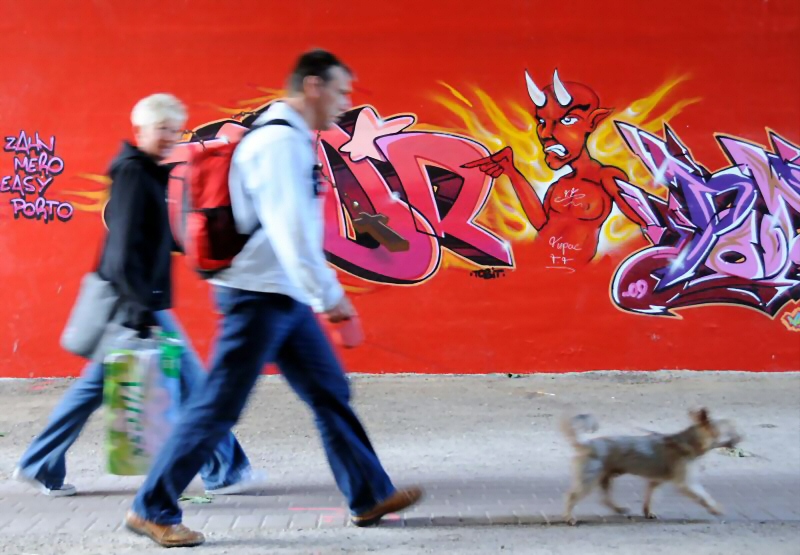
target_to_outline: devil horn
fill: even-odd
[[[554,71],[553,86],[556,98],[559,104],[564,107],[568,105],[572,102],[572,98],[559,78],[557,69]]]
[[[536,106],[540,108],[544,106],[546,102],[546,97],[544,93],[538,88],[526,70],[525,74],[529,95],[531,99]]]

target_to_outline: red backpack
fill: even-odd
[[[231,204],[229,185],[229,176],[233,155],[236,148],[249,133],[259,128],[270,125],[292,126],[286,121],[279,118],[251,128],[238,140],[219,145],[203,146],[189,154],[184,180],[171,179],[169,192],[170,204],[179,209],[179,217],[171,219],[175,239],[183,249],[189,265],[204,279],[209,279],[222,270],[230,267],[233,259],[242,249],[252,234],[240,234],[236,227]]]

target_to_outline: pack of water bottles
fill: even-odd
[[[143,475],[147,473],[154,458],[167,439],[177,418],[180,396],[180,361],[184,344],[174,335],[156,331],[150,338],[126,337],[117,341],[104,358],[104,394],[107,466],[108,472],[115,475]]]

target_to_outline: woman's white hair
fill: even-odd
[[[159,124],[166,122],[174,122],[181,126],[186,122],[187,118],[186,108],[180,100],[171,94],[165,93],[157,93],[144,98],[137,102],[131,113],[131,121],[134,126],[140,127]]]

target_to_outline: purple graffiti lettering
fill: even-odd
[[[73,206],[69,203],[63,203],[56,201],[49,201],[52,202],[57,202],[58,204],[55,212],[57,217],[60,221],[65,222],[70,220],[74,214],[74,210]]]
[[[42,196],[30,202],[22,198],[16,198],[9,200],[13,210],[14,219],[19,219],[21,215],[26,219],[43,221],[44,223],[48,223],[56,218],[62,222],[69,221],[74,214],[74,207],[69,203],[65,203],[55,200],[48,200]]]
[[[21,196],[25,196],[36,192],[35,179],[33,176],[14,175],[15,176],[4,176],[0,182],[0,192],[12,192],[17,193]]]
[[[14,157],[14,171],[17,172],[22,171],[29,174],[36,173],[37,171],[37,159],[33,157]]]
[[[31,176],[26,176],[22,177],[18,175],[15,178],[15,183],[21,180],[21,187],[20,192],[24,194],[32,194],[36,192],[35,182],[35,178]],[[14,190],[14,186],[12,184],[12,191]]]
[[[35,208],[33,204],[28,202],[23,199],[15,198],[10,201],[13,211],[13,215],[16,220],[22,215],[28,218],[35,216]]]
[[[56,219],[62,222],[70,221],[74,214],[74,207],[69,203],[48,199],[44,196],[56,177],[64,171],[65,165],[63,159],[55,155],[56,140],[54,136],[50,136],[49,143],[44,141],[37,131],[30,135],[21,130],[18,135],[5,137],[4,151],[14,153],[14,176],[3,176],[0,182],[0,192],[17,193],[19,197],[10,200],[14,217],[41,221],[46,224]],[[38,195],[32,200],[29,195]]]
[[[44,173],[52,176],[56,176],[62,173],[64,169],[64,162],[60,157],[52,156],[47,153],[41,153],[38,157],[32,156],[26,156],[19,158],[14,158],[14,171],[17,172],[21,171],[27,174],[33,174]]]
[[[714,303],[738,304],[754,308],[773,316],[789,301],[800,297],[800,149],[775,134],[770,134],[773,152],[739,139],[721,136],[717,139],[732,165],[713,173],[698,164],[673,131],[665,126],[664,140],[628,124],[616,122],[618,129],[633,153],[640,158],[654,178],[655,184],[666,189],[666,200],[647,193],[635,185],[617,179],[623,197],[647,225],[642,231],[653,245],[626,259],[617,270],[612,287],[612,295],[619,308],[639,313],[673,315],[671,309]]]
[[[38,132],[35,132],[33,136],[27,135],[24,131],[20,131],[19,136],[6,136],[5,139],[4,151],[9,152],[29,154],[32,150],[40,152],[45,152],[54,153],[56,142],[54,135],[50,137],[49,144],[42,140]]]
[[[38,197],[33,203],[35,207],[36,211],[36,219],[44,219],[45,223],[49,221],[47,209],[47,200],[43,197]]]
[[[42,196],[53,181],[54,177],[49,177],[44,180],[41,180],[43,179],[37,177],[36,180],[38,182],[39,186],[39,194]]]
[[[64,162],[60,157],[54,156],[50,156],[46,153],[41,153],[38,160],[39,167],[50,175],[55,176],[60,175],[64,169]]]

